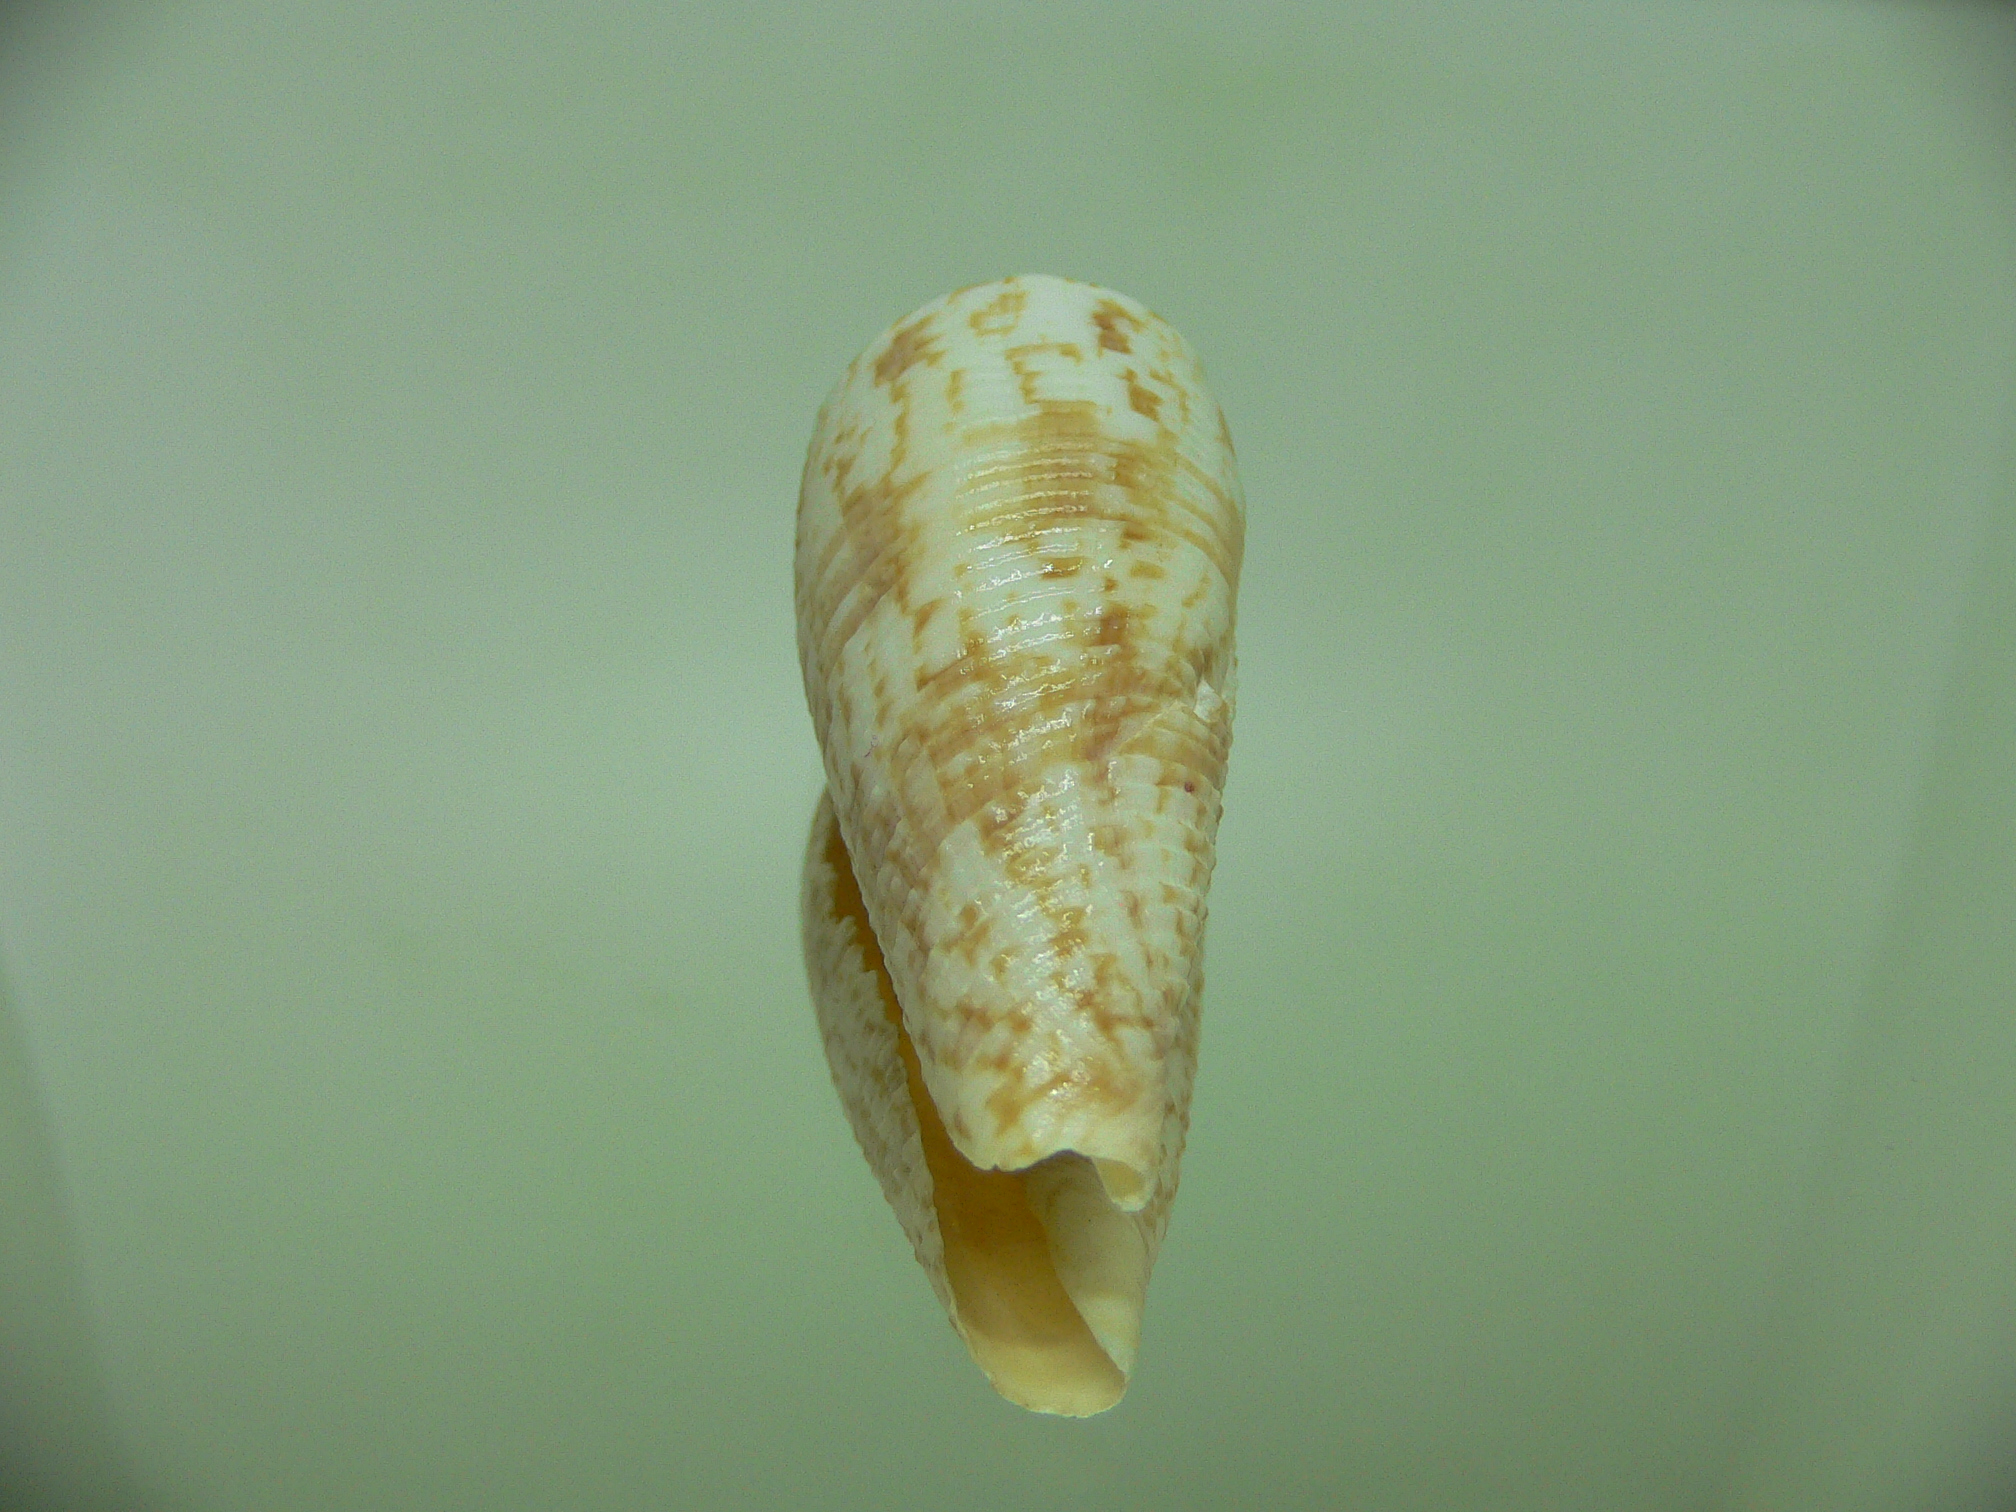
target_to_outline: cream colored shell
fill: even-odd
[[[821,410],[804,472],[798,518],[796,591],[801,667],[828,778],[806,858],[803,904],[807,969],[834,1077],[850,1122],[954,1324],[999,1391],[1032,1409],[1081,1415],[1113,1405],[1133,1368],[1146,1285],[1174,1195],[1196,1057],[1204,923],[1234,706],[1233,626],[1244,514],[1228,431],[1189,348],[1169,326],[1124,295],[1055,277],[1025,276],[955,292],[900,321],[855,360]]]

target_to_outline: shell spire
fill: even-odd
[[[827,779],[805,861],[803,916],[808,975],[834,1078],[851,1124],[955,1326],[1002,1395],[1034,1410],[1085,1416],[1117,1402],[1133,1369],[1147,1282],[1176,1188],[1197,1049],[1204,924],[1234,709],[1234,613],[1245,516],[1228,429],[1183,338],[1131,298],[1063,278],[1024,275],[954,292],[899,321],[855,359],[821,409],[804,470],[797,525],[796,600],[801,666]]]

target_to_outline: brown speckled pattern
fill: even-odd
[[[1020,1169],[1063,1149],[1133,1168],[1139,1185],[1108,1184],[1159,1231],[1173,1192],[1195,1062],[1205,912],[1234,706],[1233,623],[1244,514],[1225,423],[1186,345],[1165,323],[1123,295],[1059,279],[1026,276],[958,291],[902,320],[856,359],[822,409],[803,477],[797,537],[797,614],[806,690],[836,812],[925,1081],[957,1148],[977,1166]]]

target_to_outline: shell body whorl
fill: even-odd
[[[833,1067],[850,1118],[963,1336],[1004,1395],[1047,1411],[1084,1412],[1111,1405],[1131,1368],[1142,1294],[1175,1186],[1195,1065],[1205,912],[1235,702],[1233,625],[1244,515],[1228,431],[1189,348],[1165,323],[1123,295],[1062,279],[1022,276],[953,293],[899,322],[855,359],[821,410],[804,471],[798,516],[796,598],[802,673],[829,786],[806,862],[807,961]],[[1024,1247],[1047,1257],[1069,1306],[1053,1319],[1023,1282],[985,1279],[976,1247],[1014,1248],[1005,1228],[961,1206],[989,1180],[1012,1182],[995,1195],[1035,1217]],[[1083,1322],[1110,1380],[1062,1345],[1029,1342]]]

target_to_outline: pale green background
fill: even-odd
[[[218,3],[15,13],[0,63],[0,1295],[4,1473],[23,1504],[219,1509],[851,1508],[1850,1509],[1992,1507],[2016,1485],[2016,62],[2010,26],[1982,12],[1808,4],[1215,8]],[[819,776],[795,667],[788,564],[800,452],[825,386],[882,325],[954,285],[1038,269],[1110,283],[1168,315],[1202,352],[1237,436],[1250,503],[1240,719],[1213,903],[1207,1029],[1182,1201],[1154,1284],[1141,1374],[1120,1408],[1087,1424],[1029,1418],[994,1398],[954,1340],[850,1140],[822,1065],[796,952],[796,863]]]

